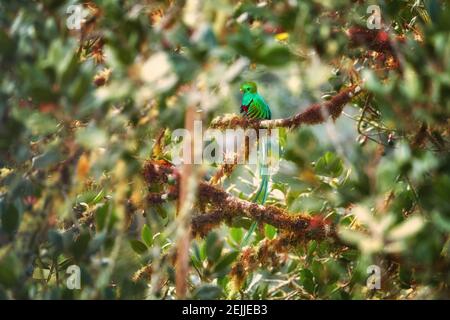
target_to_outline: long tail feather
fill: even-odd
[[[252,200],[252,202],[262,204],[264,204],[267,198],[269,191],[268,193],[268,188],[270,176],[268,175],[263,175],[261,178],[261,182],[259,186],[258,190]]]
[[[258,224],[255,220],[255,222],[253,222],[245,235],[243,240],[241,244],[241,247],[243,247],[247,246],[252,234],[253,234]]]
[[[262,160],[260,166],[260,175],[261,181],[258,189],[252,199],[252,202],[260,204],[264,204],[267,199],[269,192],[269,182],[270,180],[269,169],[266,158],[267,159],[269,152],[268,144],[266,145],[262,155]],[[256,221],[252,223],[252,224],[246,234],[241,244],[241,247],[245,247],[248,243],[258,224],[258,222]]]

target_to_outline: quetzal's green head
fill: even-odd
[[[240,91],[243,93],[256,93],[257,91],[257,86],[255,82],[251,82],[250,81],[242,83],[240,87]]]

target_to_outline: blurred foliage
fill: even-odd
[[[193,239],[190,249],[191,270],[188,276],[189,296],[196,299],[242,298],[267,299],[356,299],[449,298],[450,266],[450,160],[448,135],[450,104],[450,10],[448,2],[436,0],[384,1],[212,1],[149,1],[105,0],[83,3],[87,16],[81,30],[69,30],[67,8],[78,1],[34,0],[1,1],[0,6],[0,298],[9,299],[176,299],[173,249],[177,234],[176,203],[152,206],[145,202],[146,188],[141,169],[163,127],[168,129],[163,139],[170,146],[170,131],[183,127],[186,106],[196,105],[206,125],[219,114],[239,112],[239,82],[250,79],[257,82],[275,118],[287,117],[339,91],[345,84],[360,83],[366,92],[344,110],[345,114],[333,122],[286,132],[281,170],[275,175],[268,203],[308,215],[325,215],[339,226],[339,235],[349,246],[343,247],[327,241],[310,241],[289,252],[280,253],[278,265],[265,265],[248,275],[241,289],[234,291],[229,273],[238,256],[246,224],[223,225],[203,238]],[[363,45],[349,46],[348,31],[355,26],[366,27],[368,4],[378,4],[395,52],[390,58]],[[224,183],[225,189],[248,200],[257,183],[249,168],[239,167]],[[371,290],[366,287],[367,267],[374,264],[382,268],[381,290]],[[68,265],[81,267],[81,289],[70,290],[66,285]],[[276,237],[277,230],[267,224],[251,244]],[[207,167],[204,175],[213,174],[215,167]]]

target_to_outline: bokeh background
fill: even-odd
[[[310,104],[326,101],[348,85],[359,84],[364,91],[347,105],[338,120],[282,132],[282,167],[274,177],[269,202],[296,215],[325,216],[338,226],[339,236],[349,247],[313,240],[276,252],[277,262],[258,265],[237,286],[230,271],[239,259],[240,243],[250,221],[223,224],[204,237],[195,237],[189,247],[188,297],[196,299],[250,298],[259,299],[449,299],[450,161],[448,136],[450,104],[450,8],[447,1],[432,0],[396,1],[199,1],[134,1],[104,0],[83,2],[51,0],[35,1],[1,1],[0,7],[0,298],[8,299],[177,299],[173,250],[177,239],[176,201],[154,206],[146,202],[147,186],[142,173],[144,162],[153,156],[170,161],[171,131],[184,127],[186,110],[194,106],[206,127],[216,116],[240,111],[240,82],[254,80],[272,109],[273,118],[284,118],[305,110]],[[241,165],[221,183],[223,188],[241,199],[249,199],[258,182],[252,169]],[[367,26],[369,4],[380,6],[383,30],[370,30]],[[68,265],[81,267],[81,288],[72,290],[66,286]],[[265,224],[250,246],[256,246],[279,235],[280,230]],[[381,268],[381,289],[371,290],[366,284],[370,264]],[[72,5],[82,5],[84,19],[77,30],[77,11],[67,10]],[[209,179],[219,166],[203,166],[201,179]]]

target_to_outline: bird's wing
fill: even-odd
[[[254,96],[249,106],[247,114],[248,118],[265,119],[271,119],[271,113],[270,109],[268,105],[265,101],[260,95],[255,95],[257,96]]]

